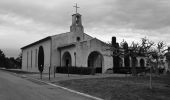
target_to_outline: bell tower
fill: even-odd
[[[76,13],[72,15],[72,25],[70,27],[70,31],[73,32],[84,32],[84,29],[82,23],[81,16],[78,12],[77,14],[77,9],[79,8],[76,3],[76,6],[74,6],[76,9]]]

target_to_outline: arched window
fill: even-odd
[[[38,58],[38,67],[40,71],[43,71],[44,67],[44,50],[42,46],[39,47]]]

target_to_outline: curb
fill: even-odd
[[[76,91],[68,88],[57,85],[52,83],[43,81],[38,79],[33,78],[23,75],[21,76],[32,79],[40,82],[45,83],[52,86],[65,90],[69,91],[70,92],[84,96],[90,98],[97,100],[104,100],[104,99],[93,96],[88,94]]]

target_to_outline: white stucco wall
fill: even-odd
[[[52,74],[54,71],[54,67],[60,66],[60,62],[62,66],[62,61],[60,61],[60,59],[62,60],[63,55],[65,52],[69,52],[71,56],[72,60],[72,66],[75,66],[75,57],[74,53],[76,53],[76,66],[81,67],[87,67],[88,59],[89,54],[94,51],[96,51],[103,55],[103,63],[102,72],[104,73],[108,68],[112,68],[113,64],[112,63],[112,57],[106,56],[105,54],[109,52],[104,51],[103,48],[105,47],[105,43],[104,43],[97,39],[93,38],[92,37],[88,35],[83,33],[79,33],[67,32],[68,33],[58,34],[60,35],[55,35],[51,37],[51,41],[49,40],[41,42],[35,45],[29,47],[22,50],[23,54],[22,69],[26,71],[38,72],[38,55],[39,47],[42,46],[43,46],[44,52],[44,72],[47,72],[51,62],[51,70]],[[58,47],[62,47],[64,45],[69,45],[70,43],[74,43],[75,45],[75,46],[67,48],[62,49],[60,54]],[[81,38],[79,42],[78,40],[77,42],[76,37],[80,37]],[[32,67],[31,64],[31,50],[32,52]],[[27,56],[28,58],[28,62],[27,61]],[[37,49],[37,53],[36,55],[36,51]],[[28,66],[27,67],[27,62],[28,64]],[[51,59],[50,57],[51,54]],[[51,46],[52,44],[52,48]],[[28,52],[28,56],[27,55]]]
[[[62,49],[61,52],[61,60],[63,59],[63,56],[65,52],[69,52],[71,56],[72,66],[75,66],[75,57],[76,59],[76,66],[79,67],[87,67],[88,60],[88,56],[94,51],[96,51],[100,53],[103,57],[103,63],[102,72],[105,73],[105,72],[108,68],[112,68],[113,64],[112,63],[112,57],[108,56],[108,51],[105,51],[104,49],[106,45],[102,42],[96,39],[92,39],[88,41],[79,42],[75,43],[75,46],[70,47]],[[55,44],[53,44],[53,47],[55,47],[54,51],[52,55],[53,55],[53,63],[55,66],[59,66],[60,62],[60,55],[59,57],[60,53],[58,49],[57,51],[57,47],[63,43],[64,45],[65,43],[58,40],[61,40],[56,37],[54,38]],[[63,41],[68,38],[64,37],[63,36]],[[63,65],[62,62],[64,61],[61,61],[61,67]],[[74,53],[76,53],[76,58],[74,54]]]
[[[106,46],[105,43],[102,42],[96,39],[92,39],[89,41],[85,41],[77,44],[76,51],[75,50],[76,54],[76,59],[77,57],[76,61],[76,65],[78,66],[87,67],[88,65],[87,66],[88,61],[88,57],[90,54],[91,53],[94,51],[99,52],[103,57],[103,61],[102,72],[105,73],[108,68],[112,68],[113,64],[112,61],[112,57],[111,57],[107,55],[108,53],[109,52],[104,50]]]
[[[26,71],[35,72],[39,72],[38,67],[38,55],[39,47],[42,46],[43,46],[44,52],[44,71],[42,72],[46,73],[48,72],[48,68],[50,65],[50,54],[51,40],[47,40],[47,41],[42,42],[27,48],[23,49],[22,52],[22,58],[23,56],[22,63],[22,70]],[[31,50],[32,52],[32,66],[31,63]],[[37,54],[36,52],[37,50]],[[28,59],[27,58],[28,55]],[[28,60],[28,62],[26,61]],[[28,63],[28,65],[26,64]]]
[[[51,60],[52,64],[52,67],[56,66],[60,66],[60,50],[59,52],[58,47],[64,45],[64,44],[68,44],[68,33],[64,33],[62,34],[56,35],[52,37],[52,62]],[[52,68],[52,72],[53,70],[55,68]]]
[[[78,43],[76,39],[78,37],[80,37],[80,41],[79,42],[92,39],[92,37],[86,34],[78,32],[76,33],[72,32],[68,32],[66,33],[61,34],[53,36],[52,37],[52,66],[60,66],[60,50],[59,52],[58,47],[60,47],[64,45],[67,45],[71,43],[76,43],[76,42]],[[74,52],[78,51],[76,49],[77,47],[73,49],[71,48],[67,48],[63,50],[62,51],[61,58],[62,60],[62,56],[64,52],[69,51],[72,57],[74,58]],[[74,64],[73,67],[75,64],[75,59],[72,59],[72,64]]]

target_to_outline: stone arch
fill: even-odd
[[[140,67],[144,67],[145,66],[145,62],[144,59],[140,59]]]
[[[95,68],[95,72],[98,73],[102,73],[103,64],[104,60],[103,57],[101,53],[97,51],[94,51],[90,53],[88,57],[87,62],[88,67]]]
[[[44,67],[44,51],[43,46],[41,46],[39,47],[38,58],[38,67],[39,71],[43,71]]]
[[[68,66],[72,66],[72,62],[71,55],[68,51],[64,53],[62,57],[62,64],[63,66],[67,66],[68,68]]]

